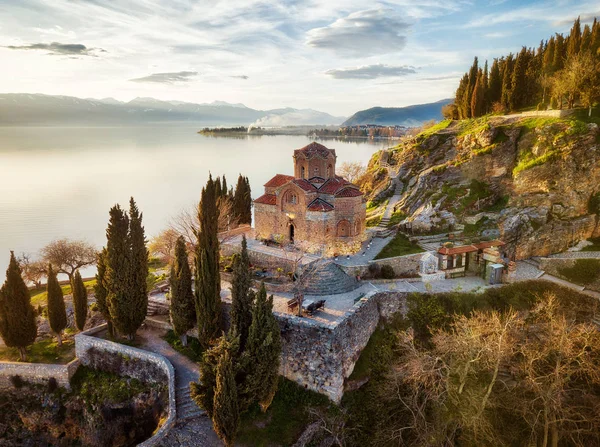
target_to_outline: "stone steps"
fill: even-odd
[[[310,271],[306,273],[309,276],[300,280],[304,283],[303,292],[306,295],[312,295],[317,296],[341,294],[354,290],[360,286],[357,280],[347,274],[338,266],[334,263],[333,262],[322,263]]]
[[[148,303],[147,310],[147,314],[148,316],[152,316],[158,314],[167,314],[169,311],[169,307],[167,303],[161,301],[157,301],[149,298]]]
[[[176,389],[176,399],[177,417],[177,421],[180,422],[187,421],[194,418],[203,416],[205,415],[205,411],[198,407],[191,397],[189,385],[185,385],[180,387]]]

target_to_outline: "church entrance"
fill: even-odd
[[[294,243],[294,236],[295,228],[293,224],[290,224],[289,227],[289,239],[290,243]]]

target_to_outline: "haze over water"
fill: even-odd
[[[170,219],[199,200],[200,192],[207,179],[209,171],[215,176],[226,175],[229,185],[235,185],[239,172],[250,178],[253,199],[262,194],[264,184],[276,173],[293,174],[292,152],[313,140],[302,136],[268,136],[239,139],[206,137],[196,133],[199,127],[162,127],[96,128],[68,128],[46,127],[0,128],[0,282],[3,282],[9,258],[9,250],[37,254],[40,248],[52,240],[62,238],[85,239],[100,248],[105,244],[105,232],[110,207],[117,203],[128,209],[129,196],[133,196],[143,212],[145,229],[148,239],[166,227]],[[359,161],[366,164],[374,152],[395,143],[388,141],[341,141],[329,139],[320,141],[337,152],[339,165],[346,161]],[[89,269],[83,275],[94,273]]]

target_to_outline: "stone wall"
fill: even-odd
[[[599,259],[595,256],[584,256],[586,257],[570,258],[563,258],[557,257],[549,258],[538,258],[540,269],[551,275],[567,280],[561,273],[561,270],[565,268],[570,268],[574,266],[578,259]],[[597,280],[592,283],[587,285],[586,287],[580,286],[582,290],[587,289],[595,291],[600,291],[600,280]]]
[[[277,256],[271,253],[254,250],[252,248],[248,248],[248,254],[251,264],[259,267],[272,268],[276,269],[280,267],[283,268],[286,273],[293,270],[295,263],[293,259],[295,255],[291,254],[289,259],[283,256]],[[221,244],[220,248],[222,256],[230,256],[241,251],[241,246],[238,244]]]
[[[26,382],[41,384],[47,384],[51,378],[55,379],[60,386],[70,390],[70,380],[75,373],[80,363],[78,359],[76,359],[65,365],[15,362],[0,362],[0,388],[12,387],[11,377],[18,376]]]
[[[338,264],[345,272],[352,276],[360,275],[361,276],[368,276],[368,269],[371,264],[376,264],[381,266],[386,265],[390,265],[394,270],[395,276],[400,277],[412,276],[417,277],[419,271],[421,259],[425,252],[401,256],[370,261],[366,265],[346,266]]]
[[[307,318],[302,318],[289,314],[275,313],[281,329],[282,341],[282,360],[280,370],[281,375],[300,384],[311,390],[327,395],[332,401],[339,403],[343,395],[345,380],[350,376],[361,353],[382,318],[387,318],[397,311],[405,312],[406,293],[393,292],[372,294],[362,298],[332,325]]]
[[[560,118],[572,115],[576,111],[572,109],[565,109],[563,110],[549,110],[533,111],[523,112],[517,115],[520,116],[527,117],[531,116],[536,117],[540,116],[547,117],[553,117]]]
[[[137,446],[152,447],[158,445],[176,423],[175,378],[174,368],[166,358],[160,355],[143,350],[99,338],[95,336],[106,330],[107,325],[105,324],[75,335],[76,354],[83,365],[89,366],[95,369],[106,370],[122,375],[126,375],[144,381],[168,384],[169,399],[168,406],[168,415],[167,419],[154,435],[154,436]]]

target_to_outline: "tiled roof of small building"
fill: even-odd
[[[265,194],[254,200],[254,203],[257,203],[271,205],[276,205],[276,201],[277,199],[275,194]]]
[[[323,145],[315,142],[313,142],[300,149],[294,150],[294,157],[301,154],[308,158],[313,158],[314,156],[318,156],[326,158],[331,154],[335,155],[335,150],[329,149]]]
[[[311,184],[308,180],[304,179],[295,179],[293,182],[305,191],[309,192],[312,191],[316,191],[317,189],[315,186]]]
[[[339,178],[331,178],[326,181],[319,189],[319,193],[330,194],[334,194],[340,190],[340,189],[349,184],[347,181],[342,178]]]
[[[334,209],[333,205],[332,205],[325,201],[319,198],[317,198],[310,203],[307,208],[308,211],[317,211],[326,212],[333,211]]]
[[[264,183],[264,187],[278,187],[283,185],[295,179],[293,178],[295,177],[291,176],[282,174],[277,174],[265,184]]]
[[[501,241],[497,240],[494,240],[490,241],[484,241],[474,244],[473,245],[479,249],[484,249],[492,247],[496,247],[505,245],[505,243]]]
[[[355,197],[362,196],[363,194],[359,189],[351,186],[347,186],[335,193],[336,198],[337,197]]]
[[[438,251],[438,253],[445,255],[463,254],[464,253],[473,252],[485,249],[492,247],[496,247],[500,246],[505,245],[502,241],[495,240],[493,241],[485,241],[478,243],[470,245],[465,245],[454,247],[441,247]]]

